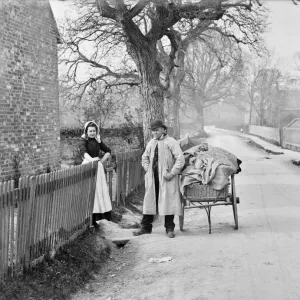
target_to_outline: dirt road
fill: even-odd
[[[236,176],[237,193],[242,202],[238,205],[239,223],[239,230],[233,230],[233,216],[231,207],[213,207],[212,212],[212,234],[208,235],[207,217],[203,210],[186,210],[185,231],[180,233],[178,226],[178,218],[176,218],[176,239],[166,238],[161,222],[157,222],[152,234],[133,238],[123,249],[114,248],[111,260],[103,268],[96,281],[87,287],[87,289],[74,296],[74,300],[92,299],[115,300],[119,299],[222,300],[300,300],[300,168],[291,164],[290,158],[285,155],[271,155],[262,150],[249,147],[246,139],[213,130],[212,136],[208,141],[211,145],[220,146],[234,153],[243,161],[242,172]],[[149,258],[171,257],[171,261],[160,263],[149,263]]]

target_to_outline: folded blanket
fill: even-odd
[[[229,176],[236,173],[240,172],[241,170],[239,166],[241,162],[235,155],[221,148],[211,146],[206,143],[202,143],[189,149],[184,152],[185,160],[185,166],[182,171],[181,176],[181,192],[183,193],[185,186],[196,182],[209,185],[216,190],[221,190],[229,184]]]

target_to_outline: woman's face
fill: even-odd
[[[97,133],[96,128],[97,127],[92,126],[94,127],[88,127],[87,132],[87,136],[90,138],[95,138]]]

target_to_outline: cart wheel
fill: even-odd
[[[232,208],[233,206],[233,212],[235,224],[235,227],[234,227],[236,231],[238,228],[238,216],[237,209],[237,205],[236,201],[233,201]]]
[[[182,214],[183,215],[179,216],[179,222],[180,230],[183,231],[184,221],[184,205],[182,202]]]
[[[232,204],[234,219],[235,223],[235,227],[234,227],[236,231],[238,228],[238,222],[237,205],[237,199],[236,195],[235,184],[234,175],[231,175],[231,180],[232,196]]]

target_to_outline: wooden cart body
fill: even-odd
[[[182,196],[182,208],[183,214],[179,218],[180,230],[183,231],[184,219],[184,210],[194,208],[205,209],[207,214],[209,226],[209,232],[211,235],[211,210],[213,206],[227,205],[231,205],[233,210],[234,222],[235,223],[234,227],[237,231],[238,227],[238,222],[237,205],[239,202],[239,197],[236,196],[235,182],[234,175],[231,175],[230,185],[219,191],[213,189],[207,185],[203,185],[199,183],[195,183],[185,187],[184,193]],[[231,192],[228,192],[230,188]]]

